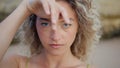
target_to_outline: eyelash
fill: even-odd
[[[67,28],[71,26],[73,24],[64,23],[63,26],[65,28]]]
[[[67,23],[63,23],[62,26],[64,28],[69,28],[72,24]],[[49,23],[45,22],[43,22],[42,21],[41,26],[45,27],[49,26]]]
[[[46,22],[42,22],[41,25],[41,26],[45,27],[49,25],[50,24]]]

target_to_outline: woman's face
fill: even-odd
[[[68,14],[69,20],[70,18],[70,23],[66,23],[63,18],[64,17],[60,16],[58,21],[56,23],[52,23],[51,20],[50,16],[46,15],[43,10],[43,14],[42,12],[41,17],[37,17],[36,26],[38,34],[39,37],[42,44],[44,48],[45,52],[47,52],[54,55],[60,55],[66,53],[68,51],[70,51],[70,48],[75,39],[78,27],[77,17],[76,17],[75,13],[72,9],[72,8],[68,3],[63,1],[59,1],[58,3],[63,6],[64,6],[64,7],[66,10]]]

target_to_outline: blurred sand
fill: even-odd
[[[120,68],[120,38],[115,38],[113,39],[105,40],[101,41],[94,51],[93,54],[92,58],[90,58],[94,61],[92,61],[97,67],[98,68]]]
[[[92,57],[90,59],[91,61],[89,62],[93,64],[97,67],[95,68],[120,68],[120,38],[113,38],[115,39],[104,40],[100,41],[99,45],[97,45],[97,46],[94,51],[93,50]],[[28,53],[29,49],[28,46],[25,46],[22,44],[15,46],[14,45],[9,48],[7,54],[16,53],[22,55],[29,55],[29,51]]]

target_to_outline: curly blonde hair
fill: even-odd
[[[71,47],[71,51],[73,55],[82,60],[85,60],[87,56],[88,51],[92,45],[96,44],[94,43],[98,41],[100,37],[99,33],[100,27],[100,23],[98,17],[98,15],[95,10],[97,10],[94,7],[93,1],[91,0],[66,0],[71,6],[75,12],[77,16],[78,20],[79,27],[78,30],[76,37]],[[24,32],[25,41],[31,46],[30,50],[31,48],[31,54],[36,54],[40,53],[42,48],[43,48],[40,40],[39,39],[36,29],[35,22],[36,24],[36,18],[37,16],[33,14],[32,14],[27,21],[28,22],[24,24],[23,28],[25,33]]]

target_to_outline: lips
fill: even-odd
[[[55,48],[59,48],[63,46],[62,44],[49,44],[51,47],[57,49]]]

